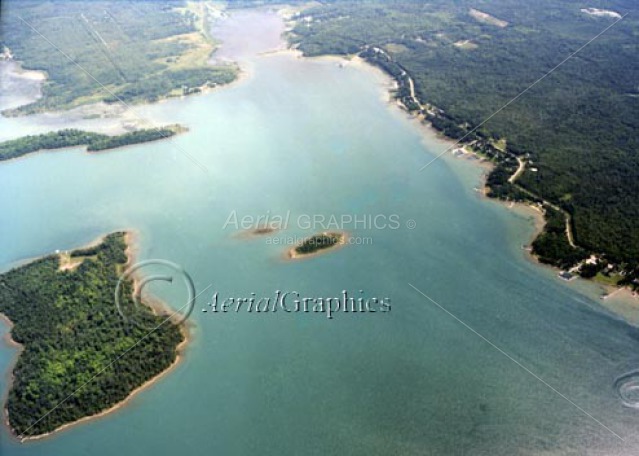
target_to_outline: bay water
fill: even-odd
[[[238,60],[247,73],[239,82],[203,95],[136,108],[137,113],[158,123],[183,123],[190,131],[168,140],[94,154],[75,148],[41,153],[0,164],[0,268],[4,271],[32,257],[79,247],[106,233],[127,228],[138,232],[138,259],[167,259],[185,267],[201,293],[190,319],[191,339],[178,366],[115,413],[72,427],[43,440],[20,444],[3,427],[0,433],[0,455],[233,455],[237,454],[310,455],[466,454],[479,455],[549,454],[637,454],[638,411],[623,404],[614,385],[619,376],[639,366],[637,330],[608,312],[592,296],[559,282],[554,272],[531,263],[520,246],[531,241],[533,220],[476,195],[483,169],[468,161],[443,158],[421,172],[417,170],[450,145],[418,126],[384,99],[389,79],[374,69],[332,58],[304,59],[291,52],[268,52],[281,46],[282,20],[268,11],[243,11],[215,26],[215,33],[225,42],[217,57]],[[390,299],[391,312],[326,314],[313,312],[211,312],[207,305],[216,291],[222,297],[273,296],[277,289],[311,297],[360,296]],[[302,261],[286,261],[287,238],[306,237],[321,229],[301,226],[310,217],[376,217],[400,222],[393,228],[351,224],[343,228],[360,243]],[[232,225],[233,217],[289,217],[289,227],[268,237],[242,238]],[[41,115],[17,119],[0,119],[0,128],[6,135],[45,130]],[[17,354],[16,348],[0,344],[0,391],[7,392],[10,366]],[[167,285],[153,285],[152,291],[173,307],[181,306],[180,292]]]

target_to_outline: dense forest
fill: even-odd
[[[490,144],[500,141],[507,145],[503,151],[495,151],[493,158],[498,165],[488,180],[494,195],[501,198],[547,200],[571,216],[575,243],[586,252],[599,255],[604,260],[626,265],[631,277],[638,277],[635,264],[639,258],[639,63],[639,5],[629,0],[609,0],[597,5],[613,13],[598,17],[581,10],[587,6],[578,0],[522,2],[518,0],[463,0],[456,2],[437,0],[430,2],[405,1],[401,2],[363,1],[331,2],[304,10],[298,17],[289,39],[307,55],[359,53],[394,76],[400,83],[399,99],[406,100],[402,72],[414,79],[417,98],[429,109],[422,114],[446,135],[472,143],[478,141]],[[564,248],[544,249],[543,260],[566,265],[582,255]],[[487,122],[482,122],[604,30],[609,29]],[[527,166],[515,186],[507,180],[516,167],[515,157],[525,158]],[[554,215],[549,213],[549,230],[536,244],[537,248],[565,235],[551,230]],[[405,102],[409,110],[418,109]],[[374,47],[384,52],[371,52]]]
[[[179,327],[168,321],[151,334],[140,326],[125,323],[112,300],[121,267],[127,262],[125,235],[119,232],[107,236],[98,246],[82,253],[91,255],[74,258],[84,260],[76,269],[61,271],[59,256],[48,256],[0,275],[0,311],[13,322],[11,337],[24,347],[13,370],[14,379],[7,401],[10,425],[17,434],[26,437],[49,432],[63,425],[105,410],[126,398],[133,390],[169,367],[176,358],[176,348],[184,338]],[[167,319],[153,313],[143,306],[135,318],[151,329]],[[132,283],[126,283],[123,306],[133,306],[131,297]]]
[[[539,235],[533,242],[532,246],[534,251],[539,257],[542,262],[554,265],[558,267],[566,269],[580,261],[585,260],[588,256],[587,252],[581,248],[573,248],[568,242],[565,231],[565,224],[564,217],[562,213],[547,206],[546,211],[546,224],[544,232]]]
[[[114,102],[119,101],[130,102],[154,101],[167,96],[176,96],[198,92],[202,87],[228,83],[236,78],[237,70],[235,65],[210,65],[209,59],[216,46],[208,35],[205,4],[201,2],[169,1],[158,2],[136,1],[89,1],[64,0],[53,2],[13,2],[3,5],[0,23],[2,30],[2,45],[10,49],[15,59],[23,63],[23,68],[44,71],[48,77],[43,87],[43,97],[35,102],[3,113],[5,115],[20,115],[49,110],[66,109],[79,105],[99,101]]]
[[[294,250],[298,255],[308,255],[316,252],[334,247],[343,242],[345,235],[341,233],[323,233],[314,235],[300,243]]]
[[[86,146],[88,151],[99,151],[168,138],[185,129],[177,124],[166,127],[155,129],[144,129],[113,136],[73,129],[69,129],[37,135],[31,135],[0,143],[0,161],[21,157],[27,154],[43,150],[57,149],[82,145]]]

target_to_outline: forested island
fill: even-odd
[[[185,339],[180,327],[145,306],[136,306],[136,320],[145,324],[139,326],[128,323],[122,318],[114,304],[113,297],[118,279],[128,260],[126,233],[118,232],[106,236],[98,245],[72,252],[73,264],[63,266],[59,255],[47,256],[0,275],[0,310],[13,324],[10,337],[23,347],[13,371],[13,379],[6,403],[9,424],[15,434],[23,438],[39,436],[84,418],[104,412],[124,400],[135,390],[173,365],[177,358],[179,346]],[[122,306],[132,309],[133,283],[125,281]],[[156,328],[151,334],[145,328]]]
[[[290,259],[297,259],[325,252],[326,251],[344,245],[346,238],[346,234],[341,232],[325,232],[316,234],[304,240],[298,245],[289,250],[288,255]]]
[[[639,287],[639,93],[636,82],[639,78],[636,38],[639,10],[635,1],[623,0],[616,2],[614,15],[592,16],[577,2],[494,0],[480,8],[476,1],[378,2],[328,2],[308,8],[294,17],[289,41],[307,56],[332,54],[358,55],[389,73],[398,83],[397,98],[404,107],[465,148],[496,164],[486,181],[492,197],[540,205],[548,220],[546,228],[533,244],[533,251],[541,261],[610,283]],[[611,28],[512,103],[502,107],[607,27]],[[628,13],[618,24],[612,24]]]
[[[186,130],[185,128],[179,125],[172,125],[154,129],[144,129],[113,136],[73,129],[69,129],[37,135],[31,135],[0,143],[0,161],[13,159],[42,150],[50,150],[78,146],[86,146],[88,152],[101,151],[136,144],[164,139]]]
[[[201,2],[171,1],[160,4],[156,2],[109,2],[63,0],[54,2],[11,2],[2,11],[3,32],[0,50],[8,49],[15,60],[22,62],[24,69],[46,72],[47,79],[42,89],[44,95],[35,102],[2,112],[6,116],[16,116],[45,111],[67,109],[94,102],[121,103],[153,102],[163,98],[198,93],[205,89],[234,81],[238,73],[238,67],[233,64],[209,64],[210,56],[217,46],[208,30],[212,4]],[[66,17],[69,11],[78,11],[77,17],[72,20],[54,20]],[[42,37],[56,37],[54,43]]]
[[[275,225],[264,225],[260,226],[240,232],[238,235],[240,238],[247,239],[258,237],[268,236],[273,234],[277,232],[280,228],[274,224]]]

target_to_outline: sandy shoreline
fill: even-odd
[[[180,331],[184,339],[175,348],[176,357],[168,367],[130,392],[126,398],[110,407],[96,414],[84,417],[76,421],[65,424],[47,433],[35,436],[24,437],[20,439],[9,423],[8,410],[6,406],[8,395],[13,383],[13,370],[23,350],[23,346],[11,338],[11,331],[13,324],[7,316],[0,312],[0,320],[6,324],[9,329],[4,340],[10,347],[17,348],[18,352],[8,369],[8,384],[6,390],[3,394],[3,423],[9,430],[10,436],[22,443],[23,442],[39,440],[49,437],[77,425],[101,418],[124,407],[139,393],[149,387],[175,369],[183,357],[184,348],[191,340],[191,333],[187,325],[180,325]],[[133,229],[126,229],[125,235],[127,262],[123,267],[125,269],[136,262],[137,255],[139,251],[139,242],[140,236],[138,231]],[[145,300],[145,304],[150,307],[157,313],[167,313],[171,310],[156,297],[151,300]],[[100,243],[107,236],[104,235],[84,246],[73,249],[74,250],[91,247]],[[22,265],[29,263],[37,258],[25,261]],[[134,278],[134,289],[138,279]],[[45,255],[38,258],[49,256]]]
[[[156,126],[151,115],[138,114],[137,110],[196,96],[209,94],[221,89],[230,88],[247,80],[253,75],[250,69],[237,67],[236,77],[231,82],[210,87],[206,85],[199,87],[200,91],[185,95],[166,95],[153,102],[146,101],[137,103],[125,104],[118,102],[108,104],[103,101],[99,101],[59,110],[48,110],[25,115],[15,116],[21,119],[35,118],[40,122],[52,126],[42,133],[51,132],[67,128],[73,128],[113,136],[124,134],[143,129],[159,129],[169,125]],[[1,141],[7,141],[21,138],[25,134],[7,137]],[[104,120],[101,125],[87,127],[84,123],[91,123]],[[184,125],[186,129],[188,132],[188,125]],[[28,134],[39,134],[36,132]]]
[[[103,417],[122,408],[139,393],[175,369],[182,358],[182,350],[190,340],[190,333],[185,326],[183,333],[184,339],[176,348],[176,357],[173,363],[164,370],[135,389],[124,399],[108,409],[91,416],[84,417],[77,421],[66,424],[50,432],[37,436],[24,438],[20,441],[39,440],[79,424]],[[389,82],[384,88],[382,99],[392,106],[399,107],[389,91],[397,87],[397,82],[382,70],[359,57],[347,58],[339,56],[320,56],[312,59],[333,61],[365,70],[384,75]],[[508,207],[509,203],[497,202],[506,208],[520,210],[533,217],[534,231],[534,236],[541,232],[545,223],[542,213],[530,205],[523,203],[515,203],[513,207]],[[139,233],[127,230],[126,239],[129,265],[137,255],[139,247]],[[201,92],[193,95],[204,95],[222,88],[229,88],[235,84],[239,84],[249,79],[253,76],[252,72],[241,69],[238,73],[237,78],[228,84],[220,85],[213,88],[207,88]],[[451,145],[457,144],[454,140],[447,138],[429,124],[405,111],[402,111],[413,121],[417,122],[420,129],[426,129],[429,135],[435,135],[440,139],[447,142]],[[325,249],[306,255],[290,256],[290,250],[284,254],[289,256],[285,259],[296,261],[328,253],[343,247],[347,244],[348,235],[344,233],[344,240],[333,247]],[[0,313],[0,320],[5,321],[10,328],[5,341],[20,350],[9,370],[10,376],[23,348],[10,337],[11,321]],[[267,55],[278,55],[286,53],[290,53],[298,58],[303,58],[300,51],[289,49],[275,51]],[[161,103],[188,97],[192,95],[162,99],[157,103]],[[489,162],[477,160],[474,163],[485,168],[492,166]],[[145,303],[154,308],[158,302],[153,301]],[[3,410],[5,414],[5,424],[7,424],[7,411],[5,406]],[[11,388],[10,381],[5,392],[5,397]],[[33,154],[12,159],[13,161]],[[454,158],[447,153],[446,158]],[[48,152],[43,150],[35,153]],[[534,255],[528,255],[534,259]],[[3,399],[6,405],[6,397]],[[11,429],[11,434],[15,435]]]
[[[14,325],[12,321],[5,315],[0,312],[0,324],[4,323],[8,328],[7,332],[3,338],[3,342],[9,347],[17,349],[17,353],[9,364],[6,374],[7,383],[7,387],[2,394],[2,404],[6,404],[2,408],[2,420],[3,424],[9,431],[10,436],[17,438],[9,423],[9,419],[8,410],[6,406],[8,399],[9,392],[12,386],[14,378],[13,371],[24,348],[23,345],[15,341],[11,336],[11,331]]]
[[[282,230],[278,227],[268,226],[267,227],[255,228],[243,230],[234,233],[232,236],[237,239],[247,240],[252,239],[262,238],[275,235]]]
[[[397,110],[422,133],[424,140],[436,140],[441,142],[443,147],[451,149],[441,158],[448,162],[455,163],[461,160],[472,163],[472,165],[481,168],[484,172],[477,183],[477,188],[482,188],[478,193],[482,200],[494,202],[501,205],[505,209],[518,213],[523,216],[530,218],[533,226],[533,233],[529,244],[542,232],[546,223],[544,215],[539,209],[532,204],[521,202],[508,202],[489,198],[486,191],[486,181],[489,174],[495,167],[494,163],[481,157],[469,150],[463,157],[453,156],[452,149],[465,146],[446,136],[423,119],[423,116],[414,115],[407,111],[393,96],[393,92],[399,87],[395,79],[380,68],[370,63],[358,55],[327,55],[308,57],[304,57],[300,50],[289,48],[270,51],[261,55],[266,56],[289,55],[294,58],[333,62],[348,67],[352,67],[368,72],[383,81],[380,85],[380,99],[388,105],[390,109]],[[532,253],[527,252],[530,259],[541,265]]]
[[[339,250],[347,245],[350,238],[350,236],[347,232],[341,231],[338,232],[334,231],[329,232],[328,231],[317,234],[330,235],[340,235],[340,241],[332,246],[318,250],[312,253],[304,254],[297,253],[296,250],[303,242],[309,239],[314,235],[308,237],[298,244],[284,252],[283,259],[287,261],[299,261],[315,257]]]
[[[147,123],[148,121],[132,112],[136,107],[122,107],[118,104],[108,105],[104,103],[92,103],[67,110],[46,112],[35,114],[44,114],[62,119],[67,118],[72,122],[75,115],[81,121],[92,115],[114,119],[113,125],[101,130],[101,133],[115,135],[128,132],[127,125],[136,124],[136,129],[140,129],[140,122]],[[126,398],[103,411],[63,425],[48,433],[19,439],[20,442],[24,442],[44,439],[77,425],[101,418],[122,408],[139,393],[170,373],[182,360],[184,347],[191,341],[191,335],[187,325],[181,325],[180,330],[184,339],[175,349],[176,357],[172,364],[157,375],[130,392]],[[11,331],[13,324],[8,317],[0,312],[0,320],[7,325],[8,331],[4,340],[8,345],[19,350],[9,367],[7,387],[3,395],[3,421],[13,439],[19,438],[10,425],[6,402],[13,383],[13,370],[24,347],[11,338]],[[147,106],[186,98],[195,95],[205,95],[220,89],[226,89],[249,80],[254,74],[250,67],[238,67],[236,78],[228,84],[219,84],[214,87],[205,86],[200,88],[200,92],[181,96],[166,96],[154,103],[143,102],[139,106]],[[125,269],[135,262],[139,249],[139,232],[130,229],[125,231],[126,253],[128,260]],[[46,75],[42,72],[23,70],[18,61],[8,69],[11,75],[27,81],[46,81]],[[144,302],[156,313],[169,313],[170,309],[158,299],[154,298]],[[47,255],[22,260],[10,266],[6,271],[22,266]],[[42,150],[4,161],[14,161],[38,154],[58,151],[59,149]],[[86,248],[101,242],[105,236],[100,237],[82,248]],[[132,144],[113,149],[119,149],[140,144]],[[84,153],[94,153],[86,150],[86,146],[75,146],[85,148]],[[135,288],[137,279],[133,279]]]
[[[64,129],[71,128],[113,136],[120,135],[144,129],[156,130],[173,124],[156,125],[152,113],[137,113],[138,109],[149,108],[171,102],[178,102],[191,97],[208,95],[217,91],[232,88],[247,81],[254,75],[250,68],[238,68],[236,79],[226,84],[219,84],[214,87],[203,86],[200,92],[178,96],[168,96],[151,103],[147,102],[125,105],[119,102],[109,104],[102,102],[97,102],[79,106],[64,110],[56,110],[40,112],[16,117],[22,119],[34,118],[35,124],[46,125],[46,129],[4,137],[0,142],[18,139],[28,134],[33,135],[57,131]],[[189,125],[180,125],[188,131]]]
[[[530,219],[533,228],[531,237],[527,243],[528,247],[536,237],[543,232],[546,222],[543,212],[535,204],[522,202],[503,201],[491,198],[487,194],[486,179],[496,164],[466,149],[467,153],[460,157],[452,155],[453,149],[465,147],[453,139],[447,137],[420,116],[410,113],[394,98],[393,93],[398,87],[397,81],[390,75],[357,55],[344,56],[338,55],[328,55],[313,57],[304,57],[301,51],[291,48],[272,52],[268,55],[289,54],[296,58],[331,61],[347,66],[352,66],[371,73],[387,82],[380,84],[381,100],[388,104],[389,108],[399,110],[424,136],[424,140],[436,140],[441,141],[443,146],[451,149],[440,158],[455,166],[461,160],[485,170],[477,184],[477,192],[480,199],[496,203],[508,210]],[[635,295],[628,287],[616,287],[577,277],[578,281],[606,291],[611,296],[602,307],[610,310],[632,324],[639,325],[639,294]],[[525,258],[538,266],[551,269],[556,274],[560,272],[559,268],[541,263],[538,259],[529,249],[525,249]],[[601,297],[589,292],[589,297],[596,301]],[[628,308],[633,314],[632,318],[628,318]]]
[[[47,78],[46,72],[39,70],[32,70],[23,68],[22,62],[11,59],[7,60],[3,60],[3,64],[6,68],[7,76],[23,79],[31,81],[40,81],[44,82]]]
[[[34,441],[44,439],[53,436],[58,433],[78,425],[102,418],[126,406],[138,394],[151,386],[175,369],[183,357],[183,349],[190,341],[190,331],[183,329],[182,333],[184,337],[183,341],[176,347],[176,357],[172,364],[160,373],[147,381],[135,389],[131,391],[128,396],[108,409],[93,415],[85,417],[71,423],[64,424],[50,432],[36,436],[23,438],[18,441],[22,442]],[[11,428],[11,436],[17,437]]]
[[[10,88],[7,93],[15,93],[13,85],[23,86],[16,91],[23,94],[24,100],[14,106],[10,103],[1,107],[0,110],[13,109],[21,105],[35,102],[43,96],[42,88],[48,77],[46,73],[42,71],[24,69],[21,62],[11,59],[7,60],[0,60],[0,84],[5,85]],[[33,90],[24,90],[29,88]]]

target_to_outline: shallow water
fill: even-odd
[[[433,454],[511,455],[516,454],[637,454],[634,432],[639,422],[638,410],[624,406],[615,389],[615,379],[639,366],[637,331],[604,311],[597,302],[559,283],[552,272],[528,262],[519,246],[531,237],[532,222],[476,197],[472,189],[482,172],[470,163],[439,160],[422,173],[416,171],[447,145],[417,129],[399,110],[389,108],[380,97],[388,80],[377,72],[329,59],[306,60],[290,54],[260,55],[280,42],[241,32],[264,22],[264,13],[239,13],[215,32],[250,69],[251,77],[224,89],[205,95],[162,103],[139,110],[154,121],[186,124],[191,131],[166,141],[90,155],[79,148],[40,154],[0,165],[0,267],[6,269],[29,257],[78,246],[115,229],[134,228],[140,232],[140,259],[163,258],[184,265],[200,290],[214,286],[199,298],[193,316],[193,339],[180,366],[115,414],[72,428],[48,439],[20,445],[1,429],[0,455],[340,454],[345,455]],[[266,238],[238,239],[234,230],[222,228],[234,210],[238,216],[290,214],[291,221],[305,215],[398,215],[400,229],[346,228],[352,236],[373,239],[369,245],[353,245],[306,261],[286,262],[281,257],[288,246],[269,244]],[[330,320],[318,313],[202,313],[214,289],[222,296],[270,296],[277,290],[297,291],[306,296],[338,296],[342,290],[392,299],[391,313],[339,314]],[[7,372],[16,351],[0,344],[0,371]],[[158,287],[153,291],[175,307],[181,305],[174,290]],[[304,236],[313,233],[292,224],[280,236]],[[269,14],[267,22],[277,38],[283,25]],[[188,151],[206,170],[193,163],[182,151]],[[0,389],[7,389],[6,377],[1,376]],[[410,283],[436,303],[413,290]],[[623,444],[611,431],[627,440]]]
[[[39,74],[32,72],[25,72],[21,71],[20,67],[15,61],[0,61],[0,110],[10,109],[16,107],[35,101],[41,96],[41,86],[43,81],[38,78]]]

